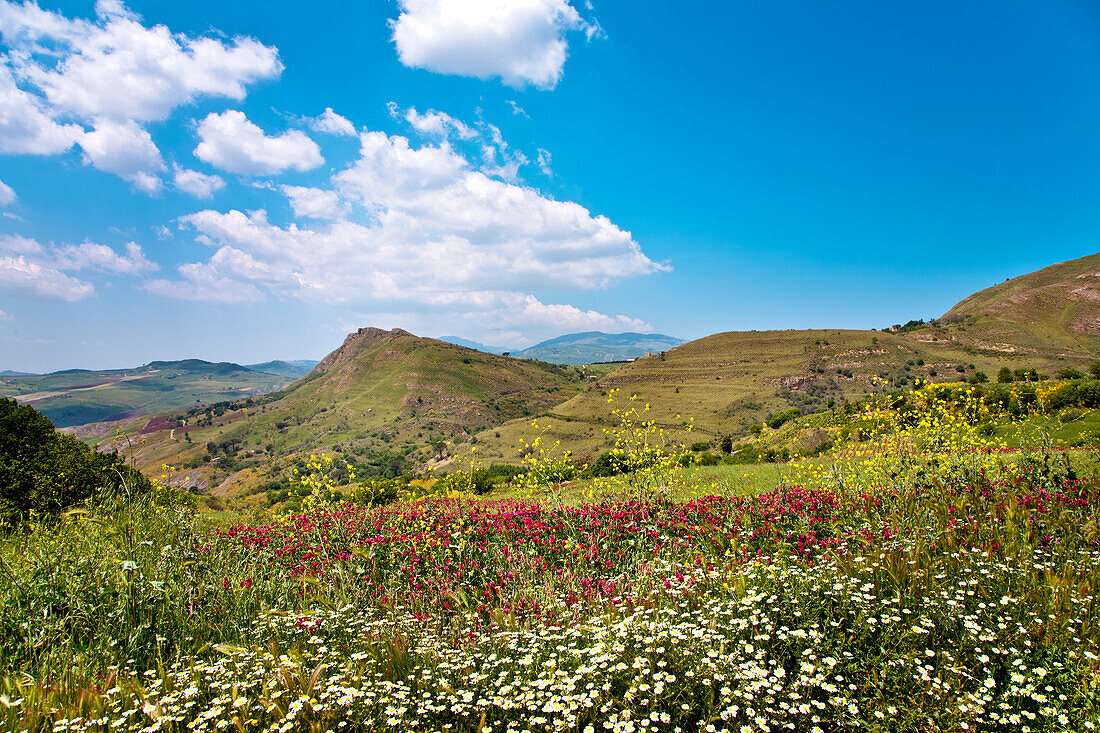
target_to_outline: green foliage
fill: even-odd
[[[1013,382],[1014,378],[1013,371],[1009,367],[1006,366],[999,369],[997,382],[1003,384]]]
[[[126,491],[132,494],[144,493],[152,488],[151,482],[129,466],[115,453],[99,453],[71,437],[57,432],[49,420],[30,406],[21,406],[14,400],[0,397],[0,523],[14,524],[34,516],[41,517],[54,516],[107,490]]]
[[[631,469],[630,463],[620,451],[608,451],[601,454],[589,469],[591,475],[597,477],[608,477],[628,473]]]
[[[489,493],[495,484],[494,478],[488,469],[480,468],[474,468],[468,471],[462,471],[446,474],[436,481],[432,488],[434,493],[447,492],[470,493],[481,495]]]
[[[797,418],[802,414],[796,407],[788,410],[776,413],[765,422],[771,429],[777,429],[789,421]]]
[[[970,378],[968,381],[972,384],[984,384],[989,382],[989,378],[984,372],[980,371],[976,371]]]

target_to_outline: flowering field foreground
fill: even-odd
[[[264,524],[201,531],[192,518],[164,509],[135,510],[117,525],[84,514],[8,541],[0,644],[5,672],[0,709],[11,729],[116,730],[675,731],[987,731],[1094,730],[1100,710],[1100,616],[1096,595],[1100,574],[1097,485],[1026,469],[1009,481],[981,478],[896,491],[784,488],[756,497],[708,497],[678,504],[661,498],[599,501],[569,508],[504,501],[430,500],[380,508],[329,506]]]

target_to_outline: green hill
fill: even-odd
[[[420,338],[402,330],[363,329],[349,335],[342,346],[324,358],[310,374],[282,391],[259,398],[163,416],[154,426],[133,421],[123,426],[130,432],[144,432],[145,444],[136,449],[138,464],[154,469],[165,463],[178,467],[191,485],[216,487],[236,473],[235,484],[271,474],[289,458],[320,452],[337,452],[364,466],[365,472],[400,473],[431,458],[430,443],[445,439],[453,442],[475,441],[485,428],[517,418],[540,413],[573,396],[586,385],[582,373],[576,368],[494,355],[427,338]],[[96,434],[86,431],[81,438],[94,441]],[[110,431],[105,428],[99,437],[106,437]]]
[[[646,352],[658,353],[684,343],[682,339],[660,334],[623,333],[613,334],[594,331],[564,335],[539,343],[512,355],[520,358],[535,359],[556,363],[578,365],[605,362],[624,361],[644,356]]]
[[[94,422],[117,420],[171,410],[185,409],[194,405],[236,399],[268,392],[286,385],[290,379],[281,376],[256,372],[229,362],[213,363],[196,359],[178,361],[156,361],[135,369],[97,370],[72,369],[41,375],[0,375],[0,396],[14,398],[22,404],[30,405],[50,419],[58,427],[69,427]]]
[[[973,294],[953,307],[939,321],[954,339],[977,347],[1031,354],[1065,355],[1100,354],[1100,253],[1046,267],[1041,270],[1020,276]]]
[[[466,451],[455,444],[476,441],[482,462],[518,462],[521,441],[533,439],[532,415],[552,424],[543,444],[559,440],[581,459],[592,459],[609,447],[605,429],[610,427],[608,396],[613,388],[653,406],[648,416],[667,429],[672,441],[717,443],[721,436],[741,437],[779,413],[830,411],[873,391],[911,385],[914,379],[937,382],[995,379],[1003,367],[1054,374],[1066,367],[1081,369],[1100,354],[1083,325],[1100,320],[1100,298],[1092,299],[1086,258],[1022,277],[970,297],[935,324],[910,324],[896,331],[825,329],[721,333],[660,351],[620,366],[572,367],[493,355],[397,330],[359,329],[305,377],[283,391],[253,400],[162,417],[156,424],[131,422],[126,429],[146,433],[140,464],[157,467],[164,462],[187,467],[195,484],[223,492],[286,468],[286,461],[311,452],[336,451],[378,473],[395,473],[426,465],[439,448],[454,455]],[[681,428],[688,417],[695,419],[691,435]],[[1060,310],[1051,305],[1060,296]]]

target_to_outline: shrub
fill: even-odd
[[[773,429],[777,429],[787,422],[797,418],[802,414],[800,412],[796,407],[788,410],[777,413],[767,420],[767,425]]]

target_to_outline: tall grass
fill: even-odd
[[[913,437],[882,442],[885,453],[858,457],[859,471],[841,456],[836,469],[756,496],[728,494],[676,500],[675,451],[643,441],[622,448],[636,462],[637,490],[592,496],[578,503],[440,497],[375,508],[310,501],[299,515],[256,516],[237,526],[215,525],[189,509],[118,498],[48,523],[20,528],[0,540],[0,718],[10,730],[195,730],[704,731],[989,731],[1094,729],[1100,712],[1100,514],[1100,485],[1079,477],[1062,455],[1039,453],[1007,459],[958,445],[962,424],[946,423],[953,444],[935,452],[914,449]]]

